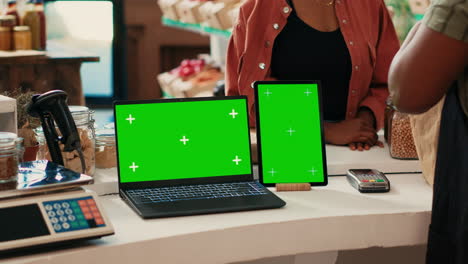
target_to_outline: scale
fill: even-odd
[[[16,182],[0,184],[0,253],[31,247],[48,245],[57,243],[96,238],[114,234],[114,230],[109,219],[105,214],[96,193],[81,188],[82,185],[92,183],[92,177],[69,170],[50,161],[42,160],[40,161],[26,162],[21,164]]]

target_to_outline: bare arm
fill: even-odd
[[[389,77],[389,89],[395,105],[400,111],[410,113],[422,113],[429,109],[439,101],[466,66],[468,61],[468,44],[454,39],[428,28],[423,23],[416,26],[409,35],[402,48],[395,57],[390,68]]]

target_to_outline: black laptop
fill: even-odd
[[[284,202],[253,178],[248,120],[247,97],[211,97],[209,98],[167,99],[144,101],[119,101],[114,104],[118,162],[119,188],[120,196],[143,218],[164,217],[260,209],[279,208],[285,206]]]

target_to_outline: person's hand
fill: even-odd
[[[364,108],[360,108],[359,112],[357,114],[357,118],[362,119],[360,120],[364,121],[365,125],[375,129],[376,125],[376,121],[373,113],[369,108],[363,107]]]
[[[384,146],[384,144],[380,141],[378,139],[374,145],[371,145],[363,143],[358,142],[356,143],[351,143],[349,144],[349,148],[354,151],[357,150],[359,151],[370,150],[371,147],[373,146],[377,146],[381,148],[385,147]]]
[[[359,110],[359,111],[357,115],[357,118],[362,119],[365,123],[366,125],[371,127],[375,130],[376,126],[376,122],[375,117],[373,113],[369,108],[365,107],[364,107]],[[369,150],[373,145],[364,144],[359,142],[355,142],[357,143],[353,143],[349,144],[350,149],[354,151],[355,150],[363,151],[364,150]],[[378,141],[374,144],[382,148],[384,147],[383,143],[382,142],[377,140]],[[377,132],[376,130],[375,133]]]
[[[326,123],[324,129],[325,127],[325,138],[326,142],[331,144],[338,145],[348,145],[351,150],[359,150],[361,151],[370,149],[372,146],[377,145],[383,147],[383,144],[378,140],[378,136],[372,123],[368,119],[361,117],[356,118],[342,121],[338,123]]]

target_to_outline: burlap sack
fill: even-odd
[[[411,126],[416,148],[421,165],[424,178],[431,185],[433,185],[438,143],[440,126],[441,114],[445,100],[445,95],[438,103],[425,113],[410,116]]]

